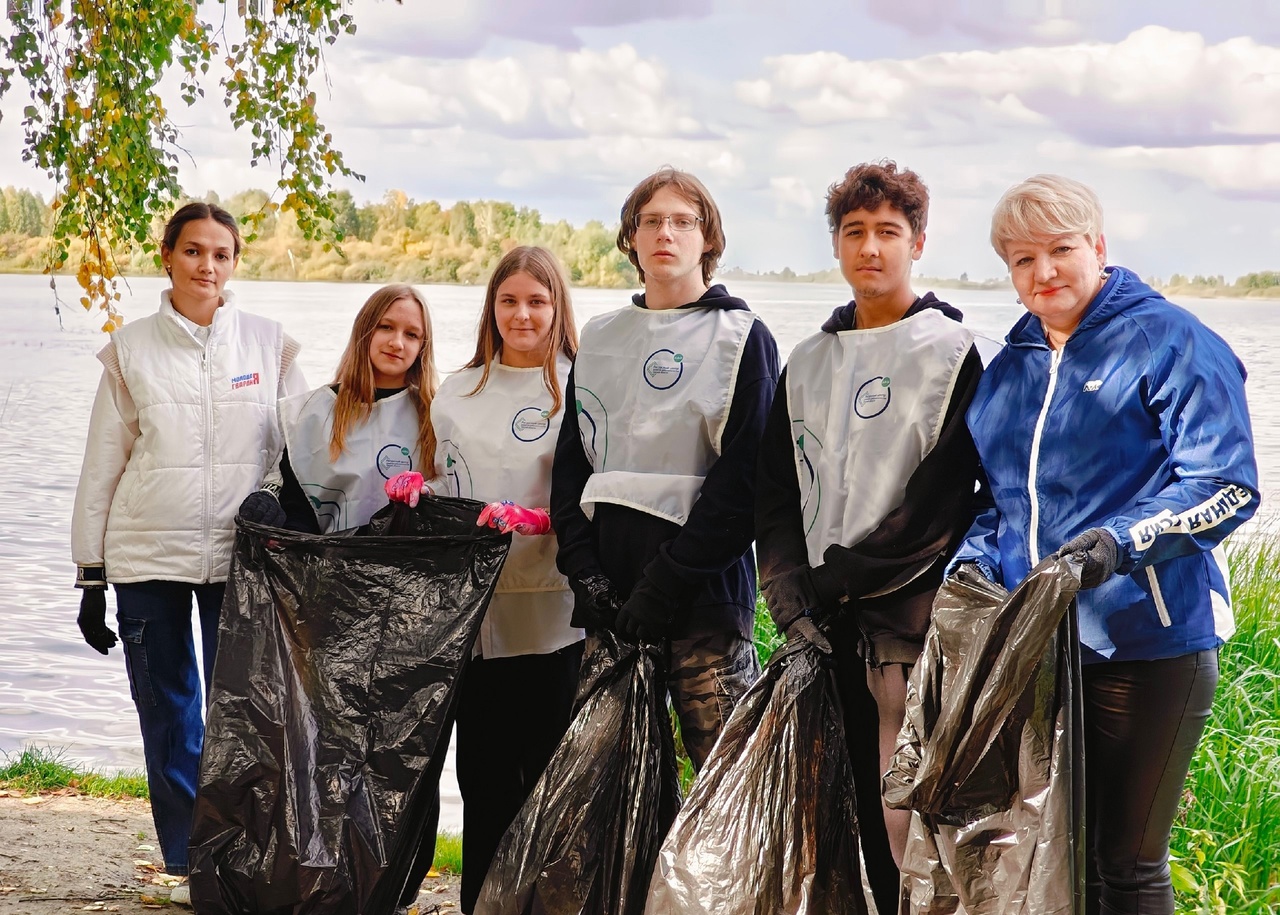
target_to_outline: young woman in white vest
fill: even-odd
[[[78,623],[86,642],[104,655],[118,640],[105,621],[107,584],[113,586],[131,691],[140,721],[153,815],[168,874],[187,874],[188,842],[203,734],[202,696],[191,623],[193,595],[199,610],[205,697],[213,670],[219,616],[231,554],[236,510],[242,499],[261,484],[281,444],[275,408],[279,397],[307,389],[295,360],[300,348],[275,321],[240,311],[225,287],[238,262],[242,245],[234,217],[216,205],[195,202],[180,208],[165,226],[161,258],[173,285],[161,293],[160,310],[118,329],[97,356],[105,366],[92,413],[72,521],[72,550],[82,594]],[[173,901],[190,900],[185,884],[174,889]]]
[[[443,382],[430,412],[438,443],[431,489],[437,494],[489,502],[479,521],[516,534],[463,680],[457,719],[456,766],[463,803],[463,855],[466,861],[461,890],[461,911],[471,913],[498,843],[541,774],[569,724],[585,632],[570,625],[574,597],[555,565],[557,546],[547,511],[555,444],[567,408],[563,392],[578,342],[567,282],[555,255],[541,247],[517,247],[502,257],[487,285],[475,353],[466,366]],[[392,498],[410,499],[423,487],[420,479]],[[410,890],[415,890],[424,870],[410,875]]]
[[[280,403],[280,417],[286,446],[280,458],[277,483],[252,494],[241,504],[240,515],[245,519],[307,533],[332,533],[364,525],[390,498],[416,505],[422,489],[422,468],[432,468],[437,448],[430,416],[439,383],[433,352],[433,336],[428,305],[420,293],[407,284],[390,284],[375,291],[357,313],[334,382]],[[417,857],[430,865],[439,810],[438,801],[429,811]],[[438,782],[445,755],[438,753],[433,769],[424,776],[430,782]],[[412,902],[426,867],[413,880],[405,901]]]
[[[376,290],[359,310],[333,383],[282,401],[279,408],[285,447],[280,459],[278,484],[251,494],[240,507],[241,518],[309,533],[331,533],[364,525],[376,511],[388,504],[387,484],[403,474],[432,466],[436,445],[430,419],[431,403],[439,383],[433,356],[431,322],[425,299],[408,284],[392,284]]]

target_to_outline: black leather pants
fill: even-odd
[[[1087,915],[1174,915],[1174,900],[1168,860],[1169,841],[1191,758],[1209,715],[1218,678],[1218,651],[1213,649],[1169,659],[1097,663],[1083,667],[1086,774],[1087,892]]]

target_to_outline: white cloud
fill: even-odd
[[[694,114],[691,101],[680,89],[661,60],[640,56],[632,46],[623,44],[603,50],[559,51],[547,48],[533,49],[526,55],[428,62],[406,57],[384,59],[360,68],[354,78],[335,85],[333,105],[337,119],[369,127],[419,126],[432,128],[459,125],[469,129],[515,137],[537,138],[583,136],[703,137],[708,131]]]
[[[1115,44],[1083,43],[1063,47],[941,53],[913,60],[857,61],[829,51],[768,58],[769,79],[740,82],[737,95],[746,104],[785,110],[806,125],[862,120],[939,120],[960,109],[981,115],[970,122],[972,132],[1037,123],[1055,127],[1094,145],[1174,146],[1252,143],[1280,137],[1280,49],[1240,37],[1209,46],[1201,36],[1149,25]]]
[[[778,215],[799,214],[812,215],[817,205],[817,196],[804,178],[792,175],[770,177],[769,184],[772,195],[776,203],[776,211]]]
[[[1212,146],[1168,149],[1124,148],[1108,152],[1108,160],[1129,169],[1157,169],[1192,179],[1224,194],[1254,198],[1264,195],[1280,200],[1280,142],[1249,146]]]

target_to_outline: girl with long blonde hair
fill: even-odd
[[[514,532],[513,542],[463,680],[457,716],[456,771],[463,800],[463,853],[468,863],[462,882],[461,911],[471,912],[498,843],[537,780],[569,724],[584,632],[570,624],[574,597],[555,563],[557,548],[547,512],[555,445],[563,418],[575,412],[564,396],[566,378],[577,349],[577,335],[567,281],[556,257],[544,248],[521,246],[505,254],[488,283],[473,356],[466,366],[445,380],[430,408],[437,439],[433,492],[487,502],[479,523]],[[413,894],[430,861],[420,859],[407,887]]]
[[[431,319],[425,299],[410,285],[394,284],[375,290],[357,314],[333,383],[281,402],[280,411],[286,447],[280,461],[279,487],[251,494],[241,506],[241,518],[313,533],[328,533],[364,525],[375,511],[387,504],[389,482],[433,465],[437,445],[430,420],[431,403],[440,384],[434,362]]]

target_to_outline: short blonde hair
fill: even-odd
[[[992,216],[990,241],[997,254],[1007,263],[1006,250],[1012,242],[1047,236],[1082,235],[1095,244],[1102,233],[1102,208],[1097,196],[1088,186],[1069,178],[1051,174],[1040,174],[1031,177],[1007,190],[997,203]]]

